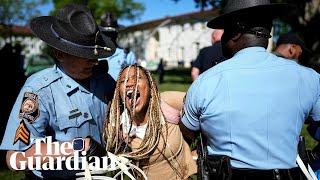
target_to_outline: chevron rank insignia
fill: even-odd
[[[20,123],[20,124],[17,130],[16,131],[14,141],[13,145],[14,144],[19,140],[24,143],[24,144],[29,145],[30,139],[30,132],[26,126],[25,122],[22,120]]]
[[[38,95],[31,92],[25,92],[23,96],[22,102],[19,114],[19,118],[23,119],[30,123],[32,123],[40,114],[38,104]]]

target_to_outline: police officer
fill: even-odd
[[[223,54],[228,60],[220,63],[200,75],[193,83],[187,93],[184,109],[181,114],[182,118],[181,128],[190,138],[195,131],[201,131],[207,139],[207,149],[214,162],[221,162],[225,164],[221,166],[226,177],[230,177],[231,171],[233,180],[270,179],[293,179],[297,180],[301,178],[300,169],[296,164],[298,140],[304,121],[308,116],[316,121],[320,120],[320,83],[319,74],[312,69],[304,67],[293,61],[288,60],[267,52],[268,40],[271,36],[272,20],[286,14],[294,6],[287,4],[271,4],[269,0],[229,0],[224,9],[224,13],[208,22],[208,28],[225,29],[221,40],[222,44]],[[212,175],[218,175],[212,171]]]
[[[99,61],[103,60],[107,60],[109,65],[109,68],[108,73],[115,79],[113,80],[117,80],[119,72],[120,72],[121,68],[127,66],[125,65],[135,64],[136,62],[136,58],[134,53],[128,49],[124,49],[120,47],[119,46],[117,42],[119,25],[118,26],[117,20],[114,16],[114,15],[108,12],[102,16],[101,20],[101,24],[100,28],[101,32],[110,37],[113,42],[116,46],[116,51],[112,56],[100,59],[99,60]]]
[[[96,74],[95,68],[98,63],[98,58],[110,56],[115,52],[115,46],[109,39],[100,33],[97,25],[95,19],[89,9],[82,5],[74,4],[67,4],[57,11],[54,16],[45,16],[34,18],[31,22],[30,26],[34,34],[53,48],[56,59],[56,63],[54,67],[43,70],[29,77],[20,92],[12,109],[7,125],[4,137],[0,148],[7,151],[6,161],[10,169],[23,169],[21,162],[26,162],[33,167],[39,167],[35,157],[40,158],[40,164],[48,163],[49,157],[55,158],[63,156],[73,156],[75,151],[84,149],[88,155],[105,155],[103,154],[91,154],[98,145],[102,144],[102,132],[104,117],[107,108],[106,104],[112,98],[115,82],[112,77],[104,73]],[[50,171],[42,169],[33,170],[31,174],[27,174],[27,179],[75,179],[75,171],[67,170],[65,166],[60,164],[63,170]],[[73,142],[73,148],[65,149],[63,142]],[[59,142],[59,147],[49,145],[49,136],[53,142]],[[36,147],[37,140],[41,139],[41,146]],[[20,153],[18,156],[16,152],[22,152],[25,154]],[[15,162],[12,158],[16,158]]]

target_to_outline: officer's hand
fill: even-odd
[[[107,152],[103,146],[90,136],[86,138],[85,139],[85,146],[89,146],[85,148],[88,148],[84,150],[86,150],[86,156],[88,157],[93,156],[102,157],[107,155]]]

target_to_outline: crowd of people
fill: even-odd
[[[223,13],[208,22],[207,27],[213,29],[213,46],[201,50],[192,70],[193,82],[187,92],[162,94],[151,72],[138,65],[133,52],[117,44],[119,26],[115,17],[110,13],[105,13],[99,26],[92,13],[86,6],[74,3],[67,4],[59,9],[53,16],[42,16],[34,18],[29,25],[33,33],[52,48],[55,59],[55,65],[31,75],[20,84],[11,111],[4,119],[8,119],[0,149],[6,152],[6,164],[12,170],[24,170],[26,180],[49,179],[76,179],[82,167],[93,160],[105,157],[110,153],[127,159],[142,171],[130,170],[136,179],[192,179],[196,175],[201,179],[226,180],[302,180],[309,177],[297,163],[299,137],[306,119],[310,125],[308,129],[312,136],[319,139],[318,127],[317,123],[320,119],[320,75],[312,69],[299,64],[299,58],[303,53],[312,53],[296,34],[289,33],[279,37],[276,49],[272,52],[267,51],[273,20],[284,16],[293,9],[294,5],[273,3],[268,0],[229,0],[224,8]],[[200,134],[203,139],[203,154],[191,153],[190,144]],[[73,167],[81,167],[70,171],[69,160],[71,156]],[[165,73],[162,60],[157,70]],[[52,170],[49,163],[53,163],[60,169]],[[163,74],[159,78],[160,83],[164,83]],[[1,52],[1,57],[8,54]]]

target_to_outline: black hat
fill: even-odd
[[[55,48],[72,55],[79,57],[90,59],[95,59],[107,57],[111,56],[115,51],[116,48],[113,42],[106,36],[100,33],[98,26],[90,10],[83,5],[71,3],[64,6],[56,12],[55,16],[43,16],[35,18],[31,21],[30,26],[34,34],[49,45]]]
[[[279,37],[279,38],[277,42],[277,46],[281,45],[282,44],[293,44],[298,45],[305,51],[310,54],[311,54],[311,51],[307,48],[306,48],[305,44],[301,38],[297,35],[291,32],[283,34]]]
[[[117,22],[117,18],[112,14],[108,12],[103,15],[102,14],[101,21],[101,26],[99,27],[102,32],[116,32],[118,30],[119,26]]]
[[[273,19],[281,16],[286,14],[293,9],[294,6],[284,3],[278,4],[274,4],[270,3],[270,0],[229,0],[223,10],[223,13],[211,20],[207,23],[207,27],[214,29],[225,29],[228,24],[236,22],[245,18],[249,21],[253,20],[258,22],[260,20],[269,19]]]

